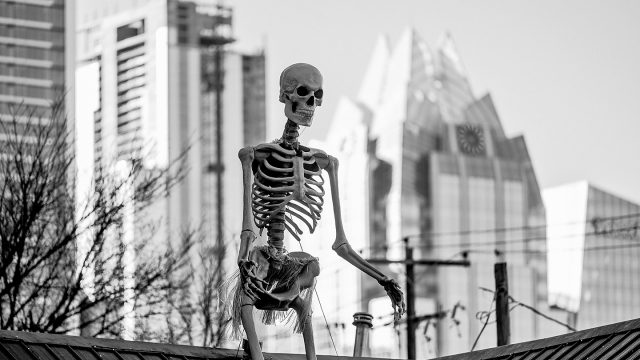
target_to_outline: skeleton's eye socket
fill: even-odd
[[[322,99],[323,95],[323,91],[324,90],[320,89],[314,92],[314,96],[318,99]]]
[[[297,95],[301,96],[305,96],[309,94],[309,89],[303,86],[301,86],[296,89],[296,91]]]

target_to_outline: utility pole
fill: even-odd
[[[409,246],[409,236],[402,239],[405,247],[405,260],[392,260],[377,258],[367,259],[368,262],[375,264],[387,264],[397,263],[405,265],[406,279],[406,283],[407,327],[407,359],[416,359],[415,334],[415,327],[422,320],[415,317],[415,276],[414,265],[435,266],[457,266],[470,267],[470,260],[448,260],[426,259],[413,259],[413,248]]]
[[[215,151],[214,157],[207,159],[207,172],[215,174],[215,197],[216,227],[215,250],[217,254],[217,271],[219,275],[217,281],[217,287],[222,286],[223,280],[224,247],[223,225],[224,221],[224,169],[223,147],[224,141],[223,134],[224,118],[223,107],[225,46],[235,41],[232,35],[231,28],[233,17],[231,8],[215,4],[212,8],[216,11],[201,18],[206,20],[203,27],[199,29],[199,47],[208,54],[207,59],[213,62],[213,68],[202,67],[207,70],[202,74],[207,77],[201,80],[206,83],[209,100],[209,118],[212,124],[209,135],[213,144],[208,145]]]
[[[416,359],[415,348],[415,288],[414,290],[415,279],[414,264],[409,260],[413,260],[413,248],[409,246],[409,237],[403,238],[405,249],[405,256],[406,264],[405,262],[406,281],[407,303],[407,355],[408,359]]]
[[[510,329],[509,306],[508,279],[506,262],[499,262],[494,265],[495,286],[496,308],[497,330],[497,346],[509,345],[510,341]]]

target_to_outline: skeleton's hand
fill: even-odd
[[[393,279],[386,277],[378,281],[380,285],[382,285],[387,293],[387,294],[391,300],[394,311],[394,320],[399,321],[401,316],[406,312],[406,306],[404,300],[403,293],[400,288],[399,284]]]
[[[266,292],[263,285],[267,285],[267,282],[258,278],[256,274],[256,270],[257,264],[252,260],[240,260],[238,263],[244,293],[252,300],[255,301],[259,298],[257,292]]]

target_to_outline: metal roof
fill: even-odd
[[[103,339],[85,337],[0,330],[0,360],[183,360],[242,359],[246,357],[242,349],[221,349],[158,343]],[[264,353],[265,359],[282,360],[305,360],[304,354],[286,354]],[[354,358],[342,356],[331,356],[319,355],[318,360],[345,360]],[[371,358],[358,358],[365,360],[382,360]]]
[[[640,319],[623,322],[544,339],[521,343],[472,352],[439,358],[439,360],[580,360],[594,359],[605,360],[640,359]]]
[[[0,331],[0,360],[190,360],[235,359],[243,358],[245,352],[232,349],[219,349],[158,343],[141,342],[46,334],[9,331]],[[441,360],[585,360],[590,359],[607,360],[640,359],[640,319],[628,321],[549,338],[438,358]],[[283,354],[265,353],[265,359],[282,360],[305,360],[304,354]],[[318,360],[345,360],[354,358],[319,355]],[[365,360],[374,358],[358,358]]]

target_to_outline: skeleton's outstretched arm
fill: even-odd
[[[402,292],[397,282],[386,276],[360,256],[349,244],[344,231],[341,215],[341,211],[338,186],[338,174],[337,176],[339,162],[334,156],[328,156],[328,163],[325,168],[329,175],[336,230],[336,239],[331,247],[337,254],[356,267],[376,280],[383,286],[391,300],[396,320],[405,312],[405,305]]]
[[[242,164],[243,178],[243,213],[241,238],[241,242],[238,257],[238,263],[248,260],[248,255],[252,244],[256,237],[253,228],[252,216],[251,197],[253,178],[251,167],[255,155],[253,147],[245,147],[239,151],[238,155]]]
[[[331,248],[340,256],[360,270],[378,281],[386,279],[385,275],[361,257],[349,244],[345,234],[341,216],[341,210],[338,186],[338,175],[337,175],[339,163],[336,157],[328,155],[329,162],[326,168],[330,181],[332,201],[335,220],[336,234],[336,238]]]
[[[341,211],[338,184],[338,169],[339,163],[337,158],[329,155],[327,159],[328,163],[325,168],[329,175],[336,230],[336,238],[331,248],[340,256],[360,270],[375,279],[383,286],[391,300],[394,311],[395,319],[399,320],[400,316],[405,313],[405,304],[402,292],[397,282],[393,279],[386,276],[360,256],[349,244],[344,231],[341,215]]]

